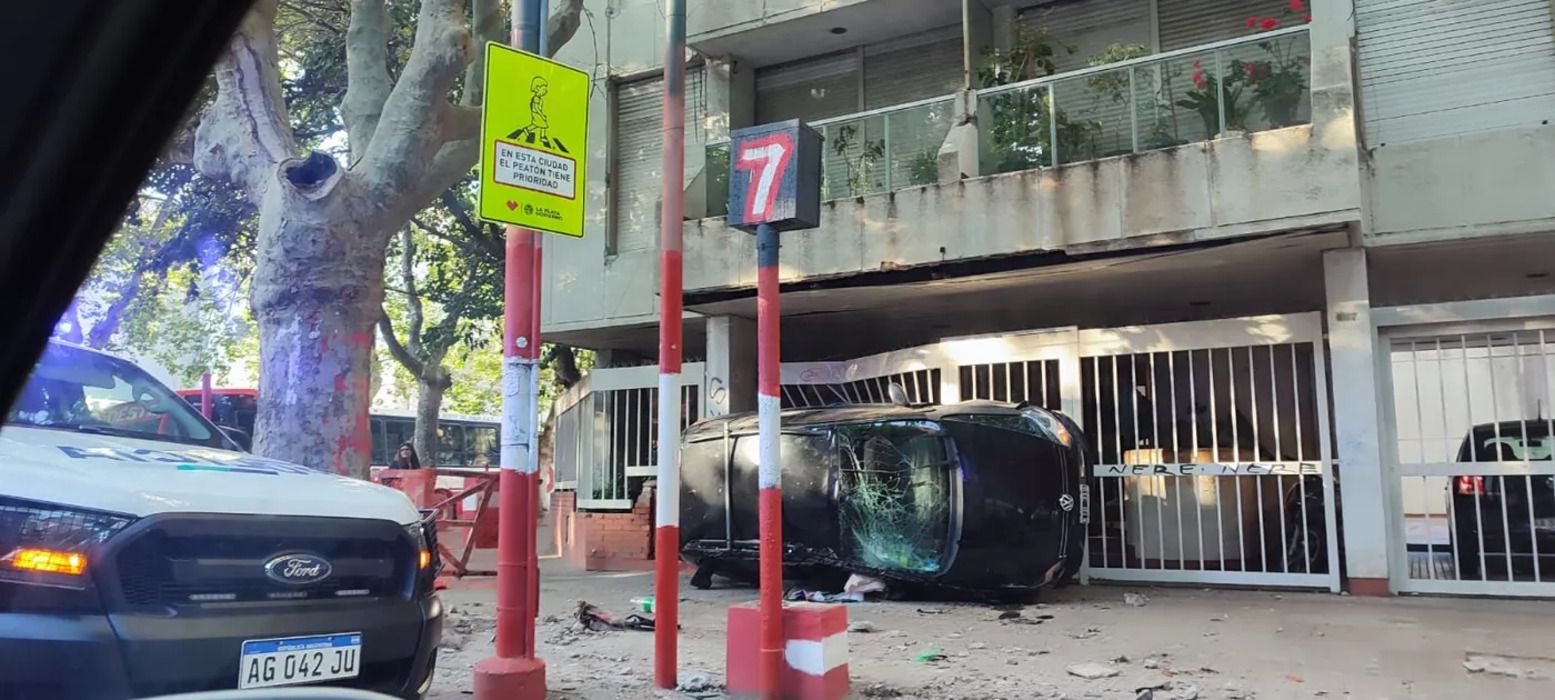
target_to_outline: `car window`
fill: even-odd
[[[227,447],[225,440],[212,429],[187,402],[130,363],[103,355],[61,345],[50,345],[39,361],[8,416],[8,423],[28,426]]]

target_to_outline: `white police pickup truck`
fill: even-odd
[[[423,696],[431,683],[443,614],[432,584],[437,566],[432,532],[404,494],[383,487],[241,453],[229,438],[171,391],[129,362],[76,346],[51,342],[0,429],[0,699],[129,698],[198,691],[317,684],[349,686],[411,699]]]

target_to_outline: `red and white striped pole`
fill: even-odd
[[[762,700],[778,698],[784,661],[782,508],[780,474],[780,307],[778,274],[779,236],[777,229],[768,223],[757,227],[758,294],[757,303],[758,346],[759,516],[759,611],[760,617],[759,690]]]
[[[661,151],[660,312],[656,506],[655,523],[655,682],[659,688],[674,689],[677,683],[679,570],[679,487],[680,399],[683,344],[682,313],[683,297],[684,126],[685,0],[664,0],[667,23],[664,60]]]
[[[499,479],[499,524],[495,655],[476,663],[473,683],[476,700],[545,700],[545,663],[535,656],[535,619],[537,612],[537,580],[535,544],[535,522],[538,491],[537,464],[531,459],[530,444],[536,438],[537,366],[539,347],[536,326],[538,265],[535,232],[510,225],[506,229],[504,284],[504,356],[502,388],[501,473]],[[523,0],[513,4],[513,46],[531,52],[537,50],[541,22],[539,0]]]

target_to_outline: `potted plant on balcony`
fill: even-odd
[[[1310,60],[1303,50],[1299,36],[1292,35],[1259,42],[1258,45],[1268,56],[1260,60],[1242,62],[1247,81],[1271,128],[1278,128],[1301,123],[1298,113],[1302,99],[1307,90],[1307,76]],[[1312,16],[1306,13],[1305,0],[1290,0],[1284,11],[1286,18],[1283,22],[1310,22]],[[1257,32],[1268,32],[1277,29],[1283,23],[1280,18],[1252,16],[1246,21],[1247,26]]]
[[[1224,125],[1226,131],[1246,131],[1246,107],[1243,102],[1243,94],[1247,76],[1245,63],[1241,62],[1231,62],[1223,76],[1210,75],[1199,59],[1192,64],[1193,70],[1191,78],[1195,89],[1185,92],[1185,97],[1176,103],[1180,107],[1194,111],[1203,119],[1207,135],[1221,135],[1221,109],[1224,108]]]
[[[991,172],[1009,172],[1034,168],[1051,161],[1050,94],[1049,90],[1032,88],[1001,93],[986,100],[988,122],[985,126],[987,147],[986,162],[992,165]],[[1056,45],[1049,40],[1046,29],[1023,25],[1018,28],[1014,46],[1005,52],[996,49],[984,51],[982,64],[976,71],[977,82],[985,88],[1014,83],[1052,75],[1058,70],[1055,61],[1059,48],[1073,54],[1076,47]]]

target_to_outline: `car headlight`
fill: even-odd
[[[100,545],[132,522],[133,518],[116,514],[76,509],[47,503],[0,497],[0,580],[45,585],[84,587],[88,568]]]
[[[1043,434],[1050,439],[1066,447],[1071,446],[1073,437],[1061,419],[1046,410],[1033,407],[1027,407],[1022,410],[1022,414]]]

